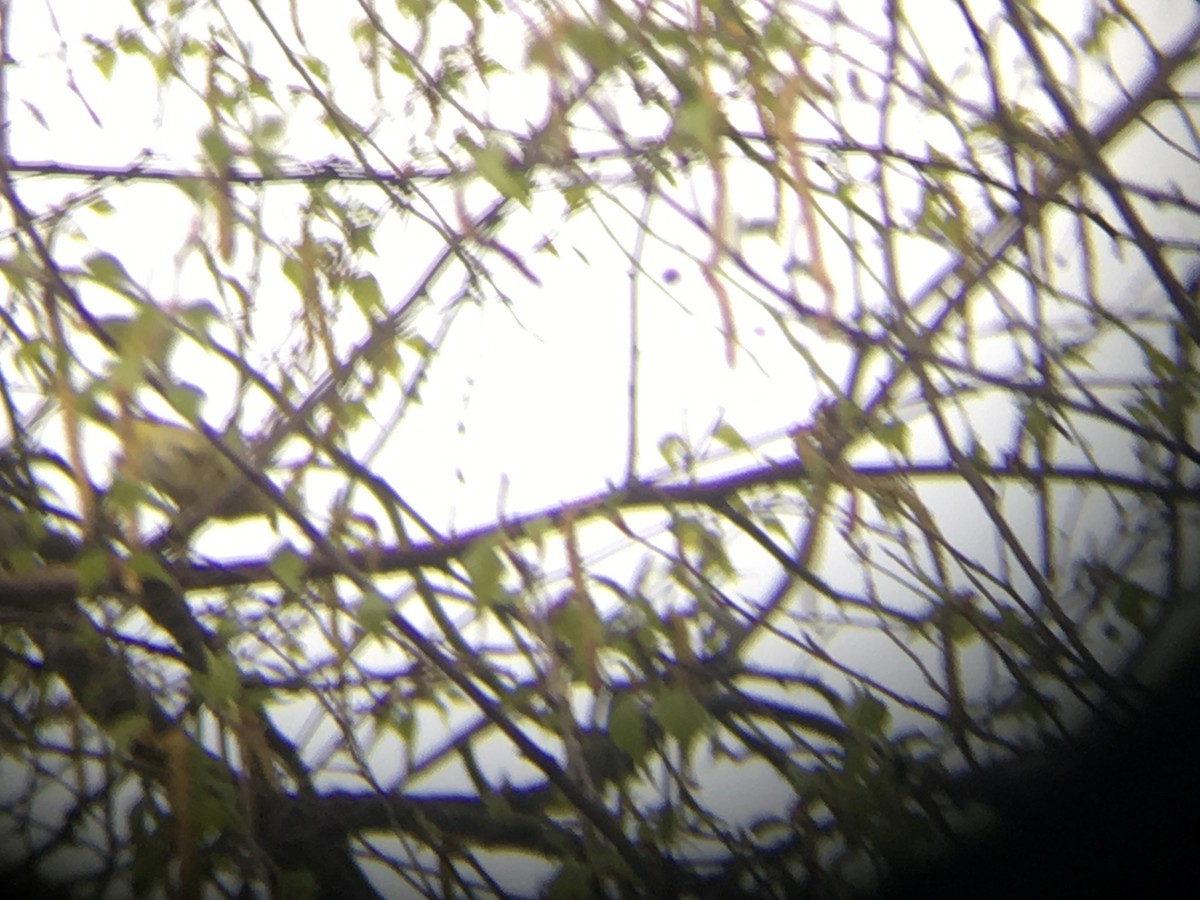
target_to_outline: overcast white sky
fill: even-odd
[[[402,494],[435,523],[459,528],[493,519],[502,489],[509,512],[543,507],[623,477],[627,439],[629,253],[636,223],[613,204],[560,226],[561,200],[541,197],[505,238],[516,249],[552,232],[559,255],[528,258],[542,285],[533,287],[515,270],[499,272],[498,283],[521,301],[516,309],[489,302],[466,310],[424,393],[424,407],[399,426],[388,449]],[[659,205],[645,252],[645,271],[653,277],[677,269],[681,281],[668,287],[644,277],[639,286],[641,470],[661,465],[656,441],[672,431],[698,439],[722,417],[747,437],[776,434],[807,415],[814,398],[813,377],[756,304],[739,303],[736,320],[742,346],[736,366],[724,365],[717,307],[693,260],[705,258],[705,237]],[[204,115],[200,101],[176,89],[162,96],[144,60],[121,59],[108,82],[97,76],[85,35],[110,36],[119,22],[135,24],[128,3],[15,4],[13,25],[20,65],[9,74],[13,96],[34,105],[49,127],[41,127],[19,101],[12,104],[11,146],[15,158],[124,167],[148,150],[161,166],[193,166]],[[158,184],[134,184],[108,191],[117,215],[78,217],[87,241],[59,246],[64,258],[100,249],[116,254],[151,295],[164,301],[201,298],[212,291],[194,256],[180,264],[180,248],[198,224],[184,195]],[[364,122],[381,117],[349,36],[346,12],[301,4],[301,21],[312,48],[336,75],[337,100]],[[389,301],[402,296],[439,244],[430,234],[384,214],[376,271]],[[523,52],[515,20],[512,40],[497,40],[493,54],[516,73],[493,86],[486,109],[498,123],[538,122],[543,115],[537,75],[520,74]],[[928,3],[908,10],[944,75],[960,70],[973,54],[958,18],[940,14]],[[293,336],[288,284],[270,270],[258,295],[257,350],[265,356]],[[289,119],[285,152],[303,161],[348,155],[326,132],[297,116]],[[276,187],[266,193],[264,228],[281,239],[293,238],[299,189]],[[892,143],[921,155],[930,145],[952,153],[953,139],[944,124],[924,118],[919,128],[894,130]],[[737,189],[737,222],[761,221],[772,213],[768,187],[744,173]],[[788,250],[762,234],[738,239],[746,256],[778,283]],[[913,243],[902,278],[914,293],[936,270],[945,253]],[[256,64],[269,75],[280,58],[246,7],[240,36],[253,43]],[[210,363],[205,374],[212,422],[222,422],[229,406],[219,385],[227,370]],[[395,114],[381,119],[376,135],[383,147],[402,146],[411,123]],[[1177,5],[1152,2],[1144,22],[1163,33],[1179,27]],[[1115,89],[1109,81],[1088,71],[1094,115],[1112,103]],[[27,180],[21,187],[29,198],[75,189],[79,185]],[[1063,3],[1048,12],[1072,30],[1089,3]],[[449,6],[432,33],[449,41],[461,17]],[[1117,54],[1126,85],[1146,62],[1132,54]],[[362,322],[349,315],[343,329],[345,344],[361,338]],[[811,348],[834,374],[845,366],[818,343]],[[710,191],[702,177],[683,184],[679,196]],[[879,53],[864,43],[842,48],[869,61]],[[634,213],[641,209],[632,188],[618,198]],[[118,301],[97,288],[88,300],[98,306]],[[63,45],[79,96],[64,80]],[[858,109],[864,132],[874,127],[875,114]],[[452,279],[443,285],[442,305],[459,286]],[[854,35],[843,28],[838,39],[848,45]],[[426,314],[428,328],[445,306]],[[667,123],[646,121],[650,134]],[[873,27],[865,8],[860,25]],[[598,217],[617,240],[600,231]]]

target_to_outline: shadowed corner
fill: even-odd
[[[963,847],[941,862],[898,871],[873,897],[980,898],[1112,896],[1141,897],[1181,896],[1179,885],[1194,883],[1195,834],[1200,833],[1200,766],[1196,765],[1200,736],[1200,658],[1196,655],[1200,603],[1194,598],[1165,617],[1148,647],[1133,663],[1140,682],[1155,685],[1148,701],[1119,728],[1092,726],[1069,752],[1057,750],[1031,766],[1018,765],[1019,772],[997,772],[972,793],[994,811],[999,823],[983,837],[964,841]]]

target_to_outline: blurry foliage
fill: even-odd
[[[1069,735],[1082,716],[1117,720],[1141,699],[1127,661],[1185,592],[1195,483],[1196,187],[1125,170],[1114,151],[1126,140],[1150,141],[1163,158],[1196,159],[1195,85],[1179,87],[1200,46],[1194,20],[1159,45],[1136,4],[1080,3],[1080,21],[1046,19],[1048,4],[941,4],[938,23],[918,4],[752,2],[540,4],[399,2],[350,5],[138,1],[82,40],[61,30],[66,4],[48,3],[61,49],[36,59],[10,1],[3,8],[3,114],[0,342],[0,696],[3,880],[74,882],[91,894],[328,896],[491,896],[537,883],[546,896],[840,896],[949,846],[972,808],[971,780]],[[403,495],[388,439],[417,414],[470,309],[507,303],[518,320],[549,259],[594,255],[561,237],[577,221],[619,245],[640,285],[664,292],[720,333],[712,367],[756,365],[753,335],[769,332],[795,355],[809,382],[780,383],[775,432],[754,437],[721,419],[701,438],[666,430],[630,406],[625,477],[603,492],[459,532]],[[249,494],[277,504],[278,549],[263,528],[230,559],[203,559],[188,542],[222,527],[184,485],[157,499],[136,477],[104,474],[143,412],[195,430]],[[23,159],[25,134],[107,124],[126,78],[151,83],[159,117],[195,135],[189,156],[157,151],[158,131],[133,136],[147,151],[119,169],[87,164],[89,148],[61,139],[62,159]],[[187,298],[163,296],[144,261],[107,250],[103,235],[145,228],[144,200],[190,219],[170,266]],[[50,64],[69,101],[50,109],[21,73]],[[1116,44],[1158,68],[1118,86]],[[950,26],[968,49],[951,70],[932,48]],[[613,396],[630,394],[657,359],[647,357]],[[1152,115],[1184,127],[1152,132]]]

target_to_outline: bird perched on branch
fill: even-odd
[[[143,482],[168,498],[181,510],[204,504],[217,503],[206,518],[232,520],[258,515],[274,516],[276,508],[269,496],[247,481],[243,472],[201,431],[151,418],[130,417],[122,467],[127,478]],[[243,456],[246,448],[235,431],[224,436],[225,445]]]

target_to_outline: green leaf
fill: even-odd
[[[733,426],[723,421],[718,424],[713,433],[713,437],[720,443],[729,449],[735,451],[748,451],[750,447],[741,435]]]
[[[277,875],[279,896],[288,900],[316,900],[320,895],[320,885],[313,873],[306,869],[284,869]]]
[[[208,301],[202,300],[180,306],[175,314],[178,319],[192,329],[199,332],[205,331],[209,325],[222,320],[222,315],[215,305]]]
[[[463,12],[470,21],[474,22],[478,21],[479,4],[479,0],[453,0],[454,4]]]
[[[278,143],[284,136],[286,129],[286,124],[280,116],[266,116],[259,123],[254,135],[257,142],[267,146]]]
[[[408,56],[398,50],[393,50],[389,55],[389,64],[393,71],[405,79],[412,80],[415,74],[412,64]]]
[[[527,175],[511,167],[508,155],[502,148],[495,145],[472,149],[472,156],[479,174],[501,193],[505,197],[516,200],[528,207],[531,194],[531,186]]]
[[[113,511],[122,512],[128,512],[137,508],[147,501],[146,485],[139,483],[132,482],[122,477],[118,473],[114,478],[106,493],[105,502]]]
[[[136,740],[144,734],[150,726],[150,719],[144,714],[131,712],[122,714],[105,724],[105,731],[116,749],[120,752],[124,752],[130,749]]]
[[[126,563],[128,569],[143,579],[152,579],[171,584],[175,583],[174,578],[163,566],[159,557],[155,554],[143,551],[139,551],[131,554]]]
[[[1025,405],[1022,411],[1022,428],[1032,439],[1037,446],[1042,446],[1049,434],[1049,421],[1045,412],[1039,404],[1031,403]]]
[[[199,140],[206,157],[214,171],[219,172],[227,169],[232,159],[232,151],[222,131],[212,127],[207,127],[201,132]]]
[[[94,280],[118,293],[125,293],[132,281],[127,271],[119,259],[111,254],[105,253],[97,253],[87,258],[84,262],[85,268]]]
[[[641,705],[633,695],[627,693],[619,696],[614,703],[609,716],[608,728],[609,734],[616,746],[627,754],[635,761],[641,759],[645,751],[647,743],[645,718]]]
[[[328,81],[329,70],[327,65],[321,60],[312,56],[306,56],[301,58],[303,64],[309,71],[309,72],[322,81]]]
[[[579,54],[582,58],[593,66],[597,72],[601,72],[615,65],[621,58],[621,50],[610,36],[598,27],[578,21],[573,21],[563,32],[561,36],[565,43]]]
[[[698,555],[703,570],[707,571],[714,566],[727,575],[734,575],[734,570],[719,536],[707,528],[704,523],[695,518],[683,516],[675,519],[670,527],[678,540],[681,548],[685,553]]]
[[[550,617],[551,632],[555,638],[570,647],[595,646],[602,637],[602,627],[592,607],[572,597],[557,606]]]
[[[350,30],[350,36],[360,50],[369,48],[378,38],[378,33],[375,27],[368,18],[364,18],[355,21]]]
[[[685,139],[685,146],[693,146],[700,150],[708,157],[714,157],[717,152],[725,118],[712,100],[698,94],[684,101],[676,113],[674,133]]]
[[[155,822],[145,815],[144,808],[139,809],[140,804],[131,809],[130,817],[131,847],[132,853],[129,874],[133,896],[138,898],[156,895],[155,887],[164,889],[156,893],[164,893],[170,865],[175,854],[170,841],[171,829],[151,827]]]
[[[240,824],[240,799],[237,789],[227,773],[215,760],[208,759],[194,743],[188,746],[193,801],[192,816],[198,835],[215,836],[226,832]]]
[[[682,437],[675,434],[669,434],[661,438],[658,445],[659,452],[672,471],[681,472],[689,470],[694,460],[690,449]]]
[[[890,719],[890,713],[885,704],[877,698],[868,693],[861,693],[850,706],[839,711],[839,716],[847,727],[858,733],[875,734],[882,735],[884,729]]]
[[[117,56],[113,46],[94,37],[87,38],[93,49],[92,60],[95,67],[107,81],[111,79]]]
[[[122,53],[131,56],[139,55],[144,56],[150,56],[148,48],[136,31],[124,28],[117,31],[117,46]]]
[[[652,707],[653,716],[667,734],[675,738],[682,747],[688,745],[693,737],[704,727],[708,720],[708,712],[697,698],[688,691],[680,689],[669,689],[655,696]]]
[[[580,185],[570,185],[562,189],[561,193],[562,197],[572,212],[576,211],[589,202],[591,189],[587,184]]]
[[[492,544],[480,541],[471,545],[462,556],[462,563],[468,574],[476,600],[483,606],[487,606],[504,598],[504,593],[500,583],[500,578],[504,571],[504,566]]]
[[[377,636],[382,634],[385,626],[391,615],[392,610],[385,600],[376,593],[368,593],[362,597],[355,611],[356,620],[366,633]]]
[[[977,442],[973,442],[966,457],[966,464],[972,468],[978,473],[985,478],[991,475],[991,470],[992,466],[988,453],[981,444]]]
[[[52,353],[49,342],[39,338],[33,338],[17,349],[13,357],[16,369],[24,374],[32,375],[36,377],[43,372],[49,371],[53,366]]]
[[[684,516],[675,519],[671,525],[671,530],[675,535],[682,549],[686,552],[696,552],[703,553],[706,547],[709,535],[703,524],[691,517]]]
[[[208,707],[215,710],[224,710],[241,695],[241,680],[238,668],[234,661],[224,654],[218,655],[205,648],[206,672],[193,672],[192,676],[193,686]]]
[[[555,876],[546,890],[545,897],[549,900],[585,900],[595,896],[594,883],[590,869],[581,863],[572,861],[565,864]]]
[[[126,357],[134,357],[140,372],[143,360],[160,366],[165,363],[177,333],[161,311],[153,307],[145,307],[136,317],[108,317],[98,320],[103,329],[116,343],[120,354]]]
[[[345,230],[347,242],[352,251],[359,252],[368,252],[372,254],[376,254],[374,243],[375,231],[373,227],[346,223]]]
[[[349,281],[348,286],[351,295],[362,312],[369,317],[374,313],[383,311],[384,307],[382,291],[376,278],[372,275],[368,274],[354,277]]]
[[[945,635],[953,644],[968,644],[982,638],[980,631],[966,616],[943,607],[942,606],[940,620]]]
[[[73,562],[73,567],[79,581],[80,592],[85,595],[89,594],[101,585],[105,584],[109,577],[109,559],[107,553],[97,547],[90,547],[82,552]]]
[[[307,568],[307,563],[304,557],[295,551],[291,546],[287,545],[281,548],[270,562],[269,567],[272,574],[279,583],[289,590],[299,594],[303,589],[303,581]]]
[[[292,256],[288,256],[283,261],[281,265],[282,274],[296,287],[298,291],[306,290],[304,270],[299,260]]]
[[[203,391],[196,386],[185,382],[167,384],[164,392],[166,399],[184,418],[191,422],[199,421],[201,408],[206,397]]]
[[[874,423],[871,428],[873,436],[886,448],[894,450],[904,458],[908,458],[910,450],[910,431],[906,423],[898,419]]]

